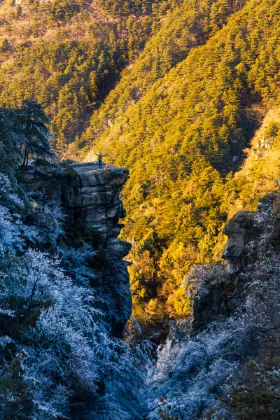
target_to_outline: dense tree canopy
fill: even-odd
[[[84,130],[94,109],[98,108],[119,77],[122,69],[137,57],[151,34],[156,31],[160,24],[160,19],[175,2],[168,0],[159,2],[143,1],[129,9],[126,14],[115,14],[114,10],[123,10],[129,2],[125,4],[121,1],[111,2],[80,0],[49,1],[23,1],[17,6],[8,1],[0,4],[0,105],[18,106],[26,98],[34,97],[41,103],[52,122],[52,132],[56,139],[57,149],[62,150]],[[5,83],[9,77],[9,83]]]
[[[246,157],[244,152],[267,111],[278,104],[279,68],[279,4],[272,0],[254,1],[196,0],[134,1],[101,0],[66,2],[23,2],[17,7],[4,2],[0,7],[1,14],[0,35],[1,40],[0,103],[7,105],[20,105],[28,97],[35,96],[42,104],[50,121],[56,149],[63,151],[71,144],[68,157],[94,159],[93,153],[102,149],[111,163],[129,167],[131,174],[124,196],[128,216],[123,236],[134,244],[131,255],[134,265],[130,272],[135,299],[135,314],[150,318],[150,314],[180,317],[189,312],[190,304],[181,285],[184,277],[194,263],[208,262],[221,257],[224,241],[222,230],[228,215],[241,205],[254,206],[261,193],[273,186],[278,175],[276,144],[279,120],[275,112],[271,122],[277,125],[264,135],[275,148],[252,166],[253,156],[248,156],[250,168],[236,175]],[[268,157],[273,164],[263,171],[264,162]],[[258,172],[263,182],[256,182]],[[10,84],[4,83],[8,75]]]
[[[22,107],[18,109],[4,108],[0,109],[0,124],[1,146],[1,160],[0,167],[2,171],[13,174],[21,161],[23,166],[28,165],[29,156],[35,159],[40,157],[44,158],[51,156],[50,139],[51,138],[48,126],[49,121],[42,107],[33,99],[24,100]]]
[[[168,15],[160,30],[149,41],[134,65],[124,71],[121,79],[99,110],[94,113],[89,128],[82,139],[82,147],[89,138],[88,146],[82,152],[85,159],[91,159],[90,149],[96,150],[102,148],[116,165],[127,166],[131,171],[131,176],[124,195],[128,216],[124,236],[135,244],[131,256],[135,266],[131,270],[132,285],[136,302],[135,311],[146,317],[150,307],[158,307],[160,313],[164,312],[162,301],[171,316],[182,316],[188,313],[190,307],[181,288],[183,277],[194,263],[208,262],[221,257],[224,240],[222,231],[228,212],[238,207],[236,199],[246,185],[246,179],[232,175],[240,168],[245,157],[243,150],[248,146],[255,130],[259,126],[266,111],[279,100],[279,47],[277,41],[279,34],[279,2],[267,0],[259,1],[251,0],[243,3],[213,2],[186,2]],[[250,201],[250,186],[242,196],[247,196],[247,205],[254,205],[255,199]],[[269,136],[277,137],[278,123],[270,131]],[[77,141],[73,156],[80,145]]]

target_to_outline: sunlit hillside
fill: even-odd
[[[250,143],[270,108],[277,106],[279,94],[279,2],[250,0],[242,4],[229,4],[225,2],[186,2],[168,15],[161,29],[148,43],[136,62],[122,73],[122,78],[103,105],[91,118],[90,127],[82,138],[80,145],[82,155],[86,160],[94,158],[90,151],[103,150],[115,164],[128,167],[132,174],[125,190],[124,197],[128,215],[124,237],[134,243],[131,258],[134,263],[131,273],[136,313],[140,312],[145,317],[156,317],[167,311],[172,316],[185,316],[190,308],[180,285],[192,264],[209,262],[221,256],[224,243],[222,230],[229,213],[240,204],[240,194],[246,196],[243,204],[254,206],[258,195],[275,185],[278,174],[277,166],[271,175],[260,174],[259,182],[254,180],[256,169],[250,172],[251,176],[233,175],[243,166]],[[270,144],[278,136],[279,120],[275,109],[275,124],[268,128],[267,134]],[[252,199],[252,184],[264,184],[257,195]],[[268,157],[277,154],[277,143]],[[78,142],[73,157],[80,146]],[[260,171],[267,171],[265,164]]]
[[[280,420],[280,415],[280,88],[280,0],[0,0],[0,420]]]
[[[93,110],[97,109],[119,78],[121,70],[136,59],[149,37],[161,26],[161,19],[176,2],[167,0],[161,1],[137,1],[132,9],[122,2],[79,0],[34,1],[24,0],[15,2],[8,0],[0,2],[0,105],[20,106],[23,100],[31,96],[36,98],[43,106],[52,122],[52,132],[55,137],[58,150],[63,150],[80,135],[87,125]]]

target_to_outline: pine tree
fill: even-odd
[[[22,165],[27,167],[29,159],[29,154],[33,157],[46,157],[51,155],[50,145],[49,141],[50,137],[50,133],[47,125],[49,122],[41,105],[40,105],[33,99],[28,99],[23,102],[22,108],[18,111],[19,128],[24,137],[24,157]]]

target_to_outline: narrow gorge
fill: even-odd
[[[280,0],[0,0],[0,420],[280,420],[280,151]]]

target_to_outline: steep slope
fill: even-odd
[[[280,169],[279,165],[280,151],[280,109],[279,105],[269,109],[264,118],[261,127],[255,134],[251,142],[250,147],[246,151],[247,157],[240,170],[235,175],[235,180],[239,189],[239,193],[237,198],[230,209],[230,216],[235,211],[241,208],[246,209],[255,209],[260,198],[266,193],[277,188],[278,181],[280,177]]]
[[[202,46],[191,49],[188,57],[155,83],[137,103],[132,102],[125,112],[115,120],[106,122],[110,127],[99,135],[98,116],[96,128],[97,137],[94,136],[95,125],[90,129],[94,140],[93,151],[101,149],[110,156],[111,161],[121,166],[125,164],[132,172],[124,193],[124,200],[129,216],[123,236],[134,242],[131,258],[135,263],[131,276],[137,311],[148,317],[159,315],[167,309],[171,315],[181,316],[189,312],[189,302],[180,286],[184,275],[194,262],[209,262],[223,247],[222,229],[229,209],[239,193],[240,185],[229,173],[238,169],[244,158],[243,151],[268,108],[277,103],[279,92],[279,1],[264,0],[260,1],[250,0],[242,9],[231,16],[225,26],[214,35]],[[118,87],[114,99],[118,103]],[[94,156],[89,153],[85,159],[90,159]],[[144,305],[145,313],[141,312]]]
[[[113,2],[84,0],[34,1],[22,0],[15,3],[8,0],[0,2],[0,105],[19,106],[23,99],[33,96],[42,104],[52,122],[52,131],[56,139],[57,147],[62,149],[86,128],[91,112],[98,107],[115,84],[122,69],[137,57],[148,39],[160,26],[160,19],[174,3],[168,0],[159,1],[151,0],[143,2],[145,8],[139,1],[137,10],[127,10],[122,1]],[[119,6],[117,11],[113,4]]]
[[[231,15],[243,7],[246,1],[240,2],[226,2],[223,0],[205,0],[201,1],[191,0],[184,2],[177,2],[179,5],[169,12],[164,19],[160,29],[147,43],[143,52],[138,59],[123,71],[120,81],[108,97],[99,112],[94,113],[91,119],[89,128],[81,141],[82,145],[90,140],[93,140],[111,125],[113,121],[125,111],[130,106],[140,100],[156,81],[166,75],[170,69],[174,67],[180,62],[184,60],[192,48],[203,44],[225,24]]]

